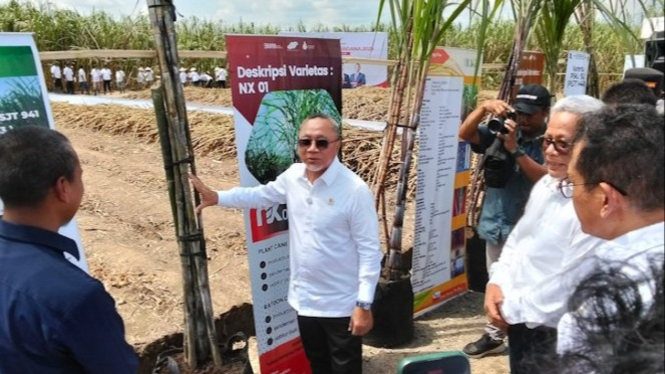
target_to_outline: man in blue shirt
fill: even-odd
[[[505,186],[501,188],[487,187],[485,199],[482,209],[478,229],[479,236],[486,241],[487,271],[499,258],[504,244],[510,233],[522,214],[533,185],[547,173],[544,163],[541,137],[545,131],[551,100],[550,94],[545,87],[538,85],[525,85],[517,93],[514,109],[502,100],[488,100],[469,115],[460,128],[459,136],[470,143],[473,151],[482,154],[489,152],[497,138],[501,140],[500,149],[507,156],[506,163],[509,168],[503,171],[501,177],[506,177]],[[473,358],[480,358],[488,354],[504,352],[506,348],[503,342],[505,335],[498,327],[488,324],[485,333],[478,341],[468,344],[464,349],[464,353]],[[501,130],[491,131],[487,125],[479,126],[487,114],[497,117],[505,118],[510,114],[515,114],[515,120],[507,119]]]
[[[77,211],[83,195],[82,170],[77,155],[66,137],[56,131],[42,127],[26,126],[8,132],[0,137],[0,193],[5,209],[0,221],[0,374],[24,373],[57,374],[87,373],[104,374],[137,373],[138,360],[131,346],[125,341],[123,321],[115,309],[114,301],[101,284],[65,258],[64,252],[78,258],[79,254],[74,241],[57,233],[59,228],[71,220]]]

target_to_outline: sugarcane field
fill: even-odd
[[[82,1],[0,0],[0,374],[38,373],[147,374],[577,374],[598,373],[665,374],[664,284],[665,266],[665,150],[663,128],[665,105],[665,0],[446,0],[226,1],[134,0]]]

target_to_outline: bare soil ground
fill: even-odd
[[[163,164],[158,144],[139,133],[127,132],[113,135],[103,127],[80,124],[105,109],[100,107],[83,108],[53,103],[57,128],[70,138],[78,152],[83,165],[86,194],[77,218],[92,275],[100,279],[117,302],[117,307],[125,322],[127,339],[140,351],[148,344],[166,335],[181,332],[183,327],[181,270],[164,178]],[[416,339],[405,348],[391,350],[365,347],[365,373],[394,373],[398,361],[403,357],[450,350],[461,350],[464,345],[480,336],[485,319],[482,309],[482,294],[468,293],[431,314],[416,321]],[[209,270],[214,310],[219,315],[235,305],[251,302],[243,217],[241,211],[210,208],[204,214],[207,244],[209,249]],[[218,190],[239,185],[236,158],[212,152],[205,155],[196,155],[199,174],[205,182]],[[508,372],[506,355],[472,361],[473,373],[487,374]],[[258,367],[254,341],[250,341],[250,351],[255,371]],[[413,220],[410,216],[404,229],[412,232]],[[72,109],[77,119],[72,119]]]

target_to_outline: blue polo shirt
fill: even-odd
[[[112,298],[105,290],[102,284],[64,258],[64,251],[79,258],[76,243],[68,238],[53,232],[33,227],[13,224],[0,219],[0,374],[68,374],[79,373],[112,374],[137,373],[138,360],[131,346],[125,341],[123,321],[117,312]]]
[[[494,245],[505,242],[510,233],[523,213],[532,188],[535,183],[530,181],[516,163],[515,168],[505,188],[487,188],[485,199],[481,212],[478,228],[478,233],[481,238]],[[544,164],[544,158],[542,150],[542,140],[536,138],[529,141],[522,140],[520,135],[519,144],[524,150],[527,155],[540,165]],[[484,124],[477,129],[481,139],[480,144],[471,146],[474,152],[484,154],[494,141],[495,137]]]

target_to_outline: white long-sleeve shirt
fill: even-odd
[[[568,270],[566,276],[578,283],[587,275],[596,269],[608,266],[617,266],[621,264],[621,272],[640,283],[638,290],[640,294],[643,305],[648,308],[653,301],[655,285],[652,280],[644,282],[651,274],[650,270],[652,266],[664,266],[654,261],[662,261],[665,253],[665,223],[661,222],[628,233],[609,242],[589,255],[582,261],[578,261],[577,266]],[[558,324],[557,353],[562,354],[568,351],[578,351],[577,345],[583,343],[576,322],[575,315],[568,312],[561,319]],[[584,305],[574,314],[585,314]],[[612,310],[612,305],[608,305],[608,310]]]
[[[491,274],[489,283],[498,285],[505,296],[501,308],[502,315],[509,324],[525,323],[531,328],[541,325],[555,327],[565,311],[567,297],[557,292],[549,293],[544,298],[542,290],[547,288],[542,285],[561,271],[566,263],[603,244],[603,240],[592,237],[582,232],[580,223],[574,210],[572,199],[564,197],[558,189],[559,179],[546,175],[534,185],[523,216],[510,234],[503,248],[500,259],[490,268]],[[550,286],[557,286],[562,284],[556,280]]]
[[[62,74],[61,69],[58,65],[52,65],[50,70],[51,74],[54,79],[60,79],[62,78]]]
[[[273,182],[260,186],[248,188],[237,187],[227,191],[218,192],[219,205],[230,207],[264,209],[280,204],[287,204],[290,246],[290,276],[288,298],[290,304],[301,316],[338,318],[351,316],[357,301],[372,302],[380,273],[380,264],[382,257],[379,241],[378,220],[374,205],[374,198],[366,183],[336,159],[326,172],[311,185],[307,179],[305,165],[300,163],[293,165]]]
[[[81,68],[78,71],[78,78],[79,82],[87,82],[85,69]]]
[[[69,82],[70,81],[74,81],[74,75],[73,70],[69,67],[68,66],[64,68],[63,73],[65,77],[65,80]]]

